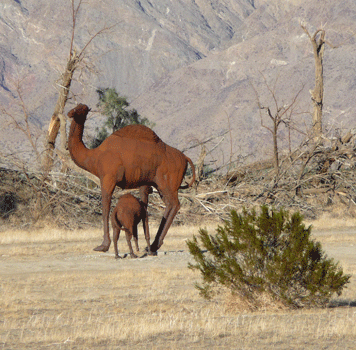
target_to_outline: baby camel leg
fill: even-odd
[[[133,231],[133,238],[135,242],[136,250],[137,251],[139,251],[138,236],[137,226],[138,225],[134,226]]]
[[[132,248],[131,239],[133,235],[128,229],[124,228],[126,236],[127,243],[130,251],[130,254],[131,258],[136,258],[139,257],[135,254],[134,253]]]
[[[118,253],[118,247],[117,243],[119,238],[120,232],[120,227],[115,224],[115,226],[113,223],[113,239],[115,254],[115,258],[117,259],[121,258]]]

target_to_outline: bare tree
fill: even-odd
[[[251,85],[256,95],[257,104],[260,112],[261,123],[262,127],[266,128],[271,133],[273,142],[273,151],[274,169],[277,176],[279,172],[279,156],[278,137],[278,133],[280,125],[283,124],[287,127],[290,135],[290,129],[293,128],[291,120],[294,113],[298,98],[304,87],[303,85],[300,90],[296,93],[292,100],[289,104],[285,104],[281,106],[277,99],[275,88],[270,86],[267,81],[264,75],[261,72],[265,84],[268,90],[273,102],[273,107],[267,106],[262,105],[259,98],[257,91],[253,85]],[[267,115],[269,119],[272,123],[272,125],[267,125],[264,120],[262,110],[265,110]],[[276,83],[278,79],[277,77]]]
[[[4,152],[0,151],[0,159],[5,161],[6,167],[10,167],[13,172],[15,170],[22,175],[23,182],[22,187],[26,188],[25,195],[27,200],[31,200],[31,205],[26,211],[28,215],[26,219],[36,223],[47,211],[49,207],[53,204],[56,196],[49,191],[46,182],[46,175],[42,173],[37,172],[41,159],[41,154],[38,145],[38,141],[42,133],[40,129],[30,122],[31,114],[27,106],[23,91],[23,87],[26,78],[18,78],[12,82],[12,92],[13,98],[10,109],[0,106],[0,113],[9,121],[13,128],[23,134],[24,138],[28,142],[30,147],[26,147],[26,151],[17,152],[12,150],[9,152]],[[16,193],[17,187],[15,179],[9,187],[11,192]]]
[[[325,29],[320,29],[316,30],[314,34],[311,35],[304,24],[301,24],[301,27],[310,39],[313,49],[315,64],[315,85],[314,89],[310,91],[313,104],[312,131],[314,138],[320,138],[323,132],[322,125],[323,94],[324,90],[323,73],[323,62],[325,43],[332,47],[333,47],[330,43],[325,40]]]
[[[201,144],[201,149],[199,157],[197,162],[196,169],[196,173],[197,181],[196,179],[197,186],[203,178],[204,176],[204,161],[207,153],[205,144]]]
[[[30,113],[27,107],[23,94],[22,90],[22,86],[24,79],[18,79],[15,81],[13,81],[13,94],[17,97],[14,97],[11,104],[13,109],[17,109],[17,112],[14,112],[9,109],[0,106],[0,113],[6,117],[14,127],[14,128],[22,133],[25,137],[31,146],[31,150],[34,154],[36,161],[39,162],[40,160],[40,153],[37,144],[38,139],[40,136],[40,130],[36,129],[33,124],[31,126],[30,120]],[[18,115],[22,115],[19,119]],[[13,158],[16,155],[12,154]]]
[[[90,38],[81,50],[77,52],[74,46],[75,33],[79,10],[83,0],[80,0],[77,6],[75,6],[75,0],[71,0],[72,24],[71,40],[68,59],[64,70],[60,77],[58,85],[60,86],[58,98],[50,122],[46,137],[44,154],[42,160],[42,167],[45,172],[50,171],[53,165],[53,159],[56,139],[59,131],[61,131],[61,144],[60,148],[61,152],[65,152],[67,140],[66,131],[66,119],[64,115],[64,109],[67,102],[74,73],[84,59],[86,51],[91,42],[99,35],[113,27],[106,27],[100,30]]]

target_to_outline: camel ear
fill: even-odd
[[[86,114],[86,115],[91,111],[91,107],[90,109],[87,105],[83,105],[81,104],[82,107],[86,109],[87,109]]]

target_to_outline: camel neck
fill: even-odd
[[[88,149],[84,144],[82,139],[83,135],[84,128],[84,124],[77,123],[73,118],[70,129],[68,140],[68,148],[71,156],[75,164],[84,169],[91,172],[89,159],[91,158],[91,154],[93,150]]]

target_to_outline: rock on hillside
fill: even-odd
[[[76,81],[72,87],[77,100],[93,105],[97,103],[96,87],[116,87],[119,92],[131,99],[141,94],[167,73],[188,65],[208,55],[211,50],[217,49],[231,39],[238,28],[249,14],[254,11],[253,2],[246,0],[232,1],[182,0],[173,2],[169,0],[150,1],[126,0],[109,0],[105,1],[89,0],[82,4],[76,26],[75,46],[79,51],[85,45],[92,35],[102,28],[113,26],[109,31],[94,40],[88,50],[85,62],[87,68],[77,72]],[[61,1],[36,2],[25,0],[3,0],[0,5],[0,89],[0,103],[6,108],[14,107],[16,99],[16,81],[21,80],[22,95],[31,114],[30,121],[42,127],[46,127],[57,97],[56,92],[58,75],[62,71],[69,53],[72,23],[70,3]],[[11,141],[2,139],[0,146],[13,149],[13,142],[23,138],[14,134]],[[15,115],[19,114],[18,110],[10,112]],[[5,136],[12,131],[7,128]]]
[[[356,106],[354,102],[354,91],[356,72],[355,22],[356,16],[356,3],[349,1],[338,2],[338,7],[332,6],[336,1],[278,1],[264,2],[247,18],[229,42],[229,48],[216,52],[212,52],[205,58],[168,74],[133,102],[140,113],[151,118],[157,125],[156,129],[164,140],[170,140],[173,145],[182,149],[197,141],[202,141],[228,131],[224,138],[218,137],[210,144],[210,148],[218,146],[208,160],[213,164],[246,158],[250,161],[272,155],[272,142],[270,132],[261,126],[261,118],[257,106],[256,91],[262,104],[275,110],[274,101],[266,85],[265,80],[275,92],[279,106],[291,103],[300,89],[302,89],[293,118],[302,133],[292,133],[292,142],[299,143],[304,136],[310,121],[311,104],[309,91],[314,85],[314,60],[310,41],[300,26],[301,20],[308,24],[309,31],[313,34],[318,27],[310,24],[325,23],[326,39],[336,47],[326,46],[324,64],[325,62],[324,124],[326,132],[342,133],[342,129],[350,129],[356,126],[355,118]],[[282,144],[286,147],[288,143],[288,131],[281,126],[280,136]],[[269,119],[263,113],[263,124],[268,125]],[[198,149],[195,154],[190,154],[193,159],[197,158]]]
[[[166,73],[205,57],[212,49],[216,49],[232,38],[235,32],[244,19],[254,10],[249,0],[201,1],[186,0],[173,2],[168,0],[152,1],[127,0],[123,1],[111,0],[103,2],[92,0],[82,4],[77,27],[75,46],[80,49],[95,32],[107,26],[115,25],[110,31],[94,40],[90,52],[89,59],[98,71],[90,77],[91,84],[97,83],[114,85],[129,97],[133,97],[141,93]],[[68,55],[71,35],[71,8],[66,2],[48,1],[44,3],[35,3],[24,0],[4,0],[0,6],[0,31],[2,39],[0,47],[3,54],[1,74],[2,88],[9,89],[5,81],[13,77],[15,69],[26,69],[35,75],[36,82],[45,84],[44,90],[48,90],[48,84],[53,84]]]
[[[299,21],[304,19],[311,31],[321,24],[326,23],[327,38],[340,48],[326,50],[325,61],[325,113],[328,123],[336,122],[338,127],[354,127],[353,87],[355,78],[355,47],[354,42],[356,5],[354,1],[318,0],[312,2],[304,0],[124,0],[89,0],[82,3],[76,28],[75,46],[79,51],[94,33],[105,27],[112,27],[105,34],[95,38],[88,49],[84,67],[76,73],[72,89],[76,96],[68,105],[68,111],[76,101],[86,103],[94,107],[97,101],[96,87],[114,87],[131,101],[132,106],[138,109],[141,114],[156,123],[155,130],[163,140],[181,149],[195,142],[231,130],[223,137],[214,140],[219,143],[210,159],[223,163],[237,155],[261,157],[268,153],[269,133],[261,125],[252,83],[264,104],[272,103],[259,72],[262,72],[272,87],[278,75],[277,93],[281,103],[287,103],[305,83],[305,88],[301,95],[299,111],[310,111],[310,99],[308,91],[313,85],[313,60],[310,43],[300,27]],[[3,0],[0,5],[0,102],[14,117],[23,115],[16,108],[16,82],[21,79],[21,93],[28,110],[32,130],[46,128],[56,100],[57,79],[64,66],[69,53],[71,33],[71,10],[68,2],[50,0],[40,3],[27,0]],[[6,118],[0,114],[4,127],[0,133],[0,148],[1,152],[18,151],[28,147],[21,134],[6,124]],[[94,125],[96,119],[89,124]]]

